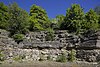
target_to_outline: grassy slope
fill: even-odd
[[[0,64],[0,67],[96,67],[96,65],[82,64],[71,63],[67,62],[69,63],[65,63],[53,62],[49,62],[43,61],[39,62],[35,61],[37,62],[27,62],[21,63],[17,63],[7,64],[9,63]]]

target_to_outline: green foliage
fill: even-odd
[[[2,51],[0,51],[0,61],[4,61],[5,60],[4,57],[4,53],[3,55]]]
[[[56,18],[50,20],[51,24],[51,26],[50,24],[51,28],[53,28],[55,30],[61,29],[61,25],[64,21],[65,16],[63,15],[57,15]]]
[[[63,54],[64,55],[59,55],[56,60],[58,62],[66,62],[67,60],[66,56]]]
[[[8,22],[9,16],[8,11],[8,7],[1,2],[0,3],[0,28],[3,29],[7,29],[8,27]]]
[[[46,30],[44,29],[49,27],[48,22],[48,17],[46,11],[40,7],[35,5],[32,5],[31,9],[30,10],[30,28],[28,28],[32,31],[37,31]]]
[[[28,13],[24,10],[18,7],[19,6],[15,3],[11,4],[10,3],[9,10],[10,17],[9,20],[9,29],[7,29],[11,32],[12,36],[14,34],[20,33],[24,33],[25,34],[27,30],[29,24],[28,23]]]
[[[50,20],[48,18],[47,14],[45,10],[39,6],[35,5],[32,5],[31,9],[30,7],[30,12],[29,16],[28,13],[24,10],[19,7],[16,3],[11,4],[8,6],[7,6],[1,2],[0,3],[0,29],[5,29],[10,31],[11,32],[11,36],[15,34],[26,34],[29,30],[32,31],[41,31],[46,30],[46,31],[51,28],[51,29],[56,30],[62,29],[63,30],[68,30],[68,32],[79,34],[81,32],[83,32],[87,30],[96,30],[100,29],[100,6],[95,7],[94,12],[91,8],[90,11],[85,14],[84,15],[83,8],[81,8],[81,6],[77,4],[73,4],[70,9],[69,7],[66,12],[66,16],[61,15],[57,15],[56,18],[54,18]],[[48,41],[49,40],[54,40],[52,39],[54,35],[52,35],[52,32],[48,32],[50,33],[46,34],[50,37],[46,37]]]
[[[74,49],[72,49],[70,55],[69,53],[68,61],[74,62],[72,61],[74,61],[76,57],[75,58],[75,53]]]
[[[24,60],[25,56],[24,55],[22,56],[18,55],[20,56],[16,56],[12,59],[16,61],[22,61],[23,58]]]
[[[49,56],[51,55],[47,56],[47,60],[52,61],[53,60],[51,56]]]
[[[33,31],[44,30],[42,26],[41,27],[41,23],[40,25],[37,20],[34,19],[34,16],[30,16],[30,28],[29,26],[30,31]]]
[[[46,37],[45,36],[46,41],[53,41],[54,39],[54,30],[52,29],[48,29],[48,31]]]
[[[65,17],[64,15],[57,15],[56,18],[58,22],[57,23],[58,29],[61,29],[61,25],[64,21]]]
[[[55,30],[59,28],[57,24],[58,22],[56,18],[52,19],[50,19],[51,24],[50,25],[51,28]]]
[[[63,23],[61,25],[61,29],[68,30],[70,32],[75,32],[76,34],[80,34],[78,33],[83,32],[90,29],[94,30],[98,30],[98,29],[100,25],[98,24],[99,22],[99,18],[97,17],[99,17],[91,8],[90,11],[85,14],[84,15],[83,9],[79,6],[81,5],[75,4],[74,4],[70,7],[72,8],[68,8],[66,14],[66,16]]]
[[[22,34],[16,34],[14,35],[13,36],[14,40],[18,43],[22,41],[23,41],[24,37],[24,35]]]
[[[100,14],[98,17],[99,29],[100,27]]]
[[[98,17],[96,13],[95,14],[94,10],[90,9],[90,11],[86,13],[85,18],[85,19],[87,23],[85,25],[87,26],[83,27],[87,29],[97,30],[99,26],[98,21]]]
[[[81,9],[80,5],[76,4],[74,4],[70,7],[72,8],[68,8],[66,14],[65,20],[64,23],[63,22],[61,28],[69,31],[70,32],[79,32],[81,28],[81,24],[83,21],[83,17],[84,13],[82,7]]]
[[[96,6],[94,9],[95,12],[99,15],[100,15],[100,6]]]
[[[21,58],[17,56],[12,59],[16,61],[22,60],[21,59]]]

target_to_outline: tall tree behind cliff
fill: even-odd
[[[57,23],[58,29],[61,29],[61,25],[64,21],[65,17],[64,15],[57,15],[56,18],[58,22]]]
[[[40,7],[36,5],[32,5],[31,9],[30,10],[30,29],[31,31],[44,30],[49,27],[48,17],[46,11]]]
[[[96,6],[94,9],[95,12],[99,15],[100,15],[100,6]]]
[[[65,20],[63,24],[62,25],[62,29],[65,29],[69,31],[70,32],[79,32],[81,28],[81,23],[83,23],[83,18],[84,14],[83,10],[80,5],[76,4],[74,4],[70,7],[72,8],[68,8],[66,14]]]
[[[10,26],[9,24],[9,30],[12,34],[25,33],[27,31],[28,23],[28,19],[29,17],[27,12],[19,7],[18,6],[16,3],[12,3],[14,4],[10,4],[9,7],[9,12],[10,16],[9,21]]]
[[[97,30],[99,26],[98,21],[98,16],[95,11],[94,13],[94,10],[90,9],[89,12],[86,13],[85,17],[86,23],[87,21],[86,28],[88,29]]]
[[[99,27],[100,29],[100,6],[96,6],[94,9],[95,13],[96,12],[99,17],[98,19]]]
[[[0,3],[0,28],[3,29],[7,29],[8,27],[8,18],[9,20],[8,8],[6,5],[1,2]]]

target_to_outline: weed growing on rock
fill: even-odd
[[[0,61],[4,61],[5,60],[4,57],[4,53],[3,55],[2,51],[0,51]]]
[[[53,41],[54,39],[54,30],[53,29],[49,29],[45,38],[46,38],[46,41]]]
[[[14,35],[13,36],[14,40],[18,43],[22,41],[23,41],[24,37],[24,35],[22,34],[16,34]]]
[[[75,58],[75,53],[74,49],[72,49],[69,55],[68,60],[69,61],[73,62],[74,61],[76,57]]]
[[[66,56],[67,55],[63,54],[58,56],[56,61],[59,62],[66,62],[67,60]]]

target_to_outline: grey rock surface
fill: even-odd
[[[46,37],[48,32],[47,31],[35,32],[31,32],[25,35],[24,40],[18,44],[18,43],[14,41],[14,39],[9,37],[9,33],[10,34],[8,31],[2,30],[0,28],[0,51],[3,51],[4,57],[6,60],[10,60],[16,57],[16,56],[18,57],[25,58],[22,60],[30,60],[39,61],[40,59],[44,60],[48,60],[48,57],[52,59],[54,61],[56,61],[57,57],[58,56],[63,54],[64,53],[65,53],[67,58],[71,52],[71,49],[74,49],[76,53],[75,52],[77,60],[80,61],[96,62],[100,61],[100,35],[100,31],[94,32],[92,31],[87,33],[83,35],[77,36],[79,35],[69,34],[67,31],[63,30],[59,30],[54,32],[54,40],[46,41]]]

